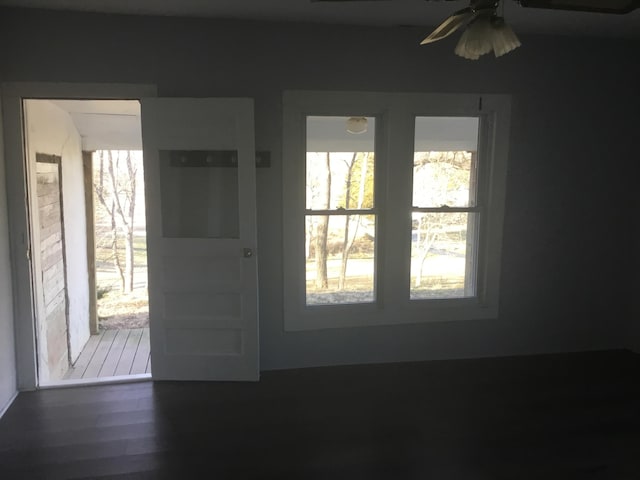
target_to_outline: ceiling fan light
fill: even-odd
[[[467,30],[461,36],[454,50],[455,54],[463,58],[471,60],[478,60],[480,55],[470,53],[467,48]]]
[[[508,26],[502,17],[494,17],[491,22],[493,31],[492,34],[492,47],[496,58],[499,57],[521,46],[521,43],[514,32],[509,25]]]
[[[493,47],[492,36],[493,38],[493,27],[488,16],[482,15],[472,22],[463,33],[454,51],[458,55],[464,58],[475,60],[481,56],[492,51]]]

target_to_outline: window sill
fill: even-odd
[[[301,309],[297,311],[285,311],[285,331],[297,331],[318,330],[340,328],[357,328],[379,326],[386,326],[443,322],[497,319],[498,313],[498,305],[484,305],[479,303],[477,298],[472,299],[440,300],[431,300],[429,305],[425,305],[426,301],[407,301],[402,305],[395,308],[384,308],[375,304],[351,305],[336,305],[314,306]]]

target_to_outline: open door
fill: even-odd
[[[253,103],[252,99],[150,98],[142,100],[142,131],[146,193],[151,357],[154,380],[255,380],[259,379],[255,189],[255,161]]]

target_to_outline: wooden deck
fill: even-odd
[[[149,328],[141,328],[110,330],[103,330],[99,334],[91,336],[73,367],[72,366],[63,379],[87,379],[140,374],[151,373]]]

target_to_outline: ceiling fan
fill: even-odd
[[[447,18],[430,34],[422,41],[420,45],[428,44],[446,38],[463,26],[465,29],[455,49],[455,53],[461,57],[474,60],[487,53],[493,51],[496,57],[502,56],[520,46],[521,44],[514,32],[497,12],[500,0],[470,0],[469,6],[455,12]],[[590,12],[623,14],[632,11],[640,6],[640,0],[517,0],[520,5],[524,7]]]

